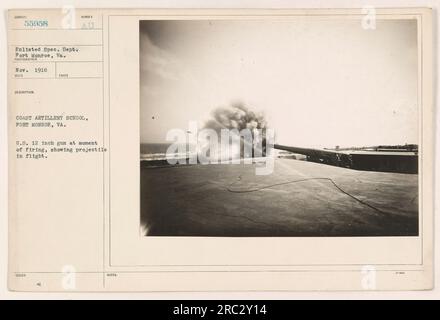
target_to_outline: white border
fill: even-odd
[[[124,1],[120,0],[108,1],[88,1],[84,0],[72,1],[47,0],[39,1],[21,1],[18,7],[16,2],[9,0],[3,0],[0,6],[3,10],[10,8],[28,7],[37,8],[60,7],[67,4],[74,4],[79,7],[103,7],[107,8],[116,7],[123,8],[128,6],[136,8],[147,7],[163,7],[177,8],[182,7],[191,8],[196,7],[215,8],[328,8],[361,7],[365,5],[378,5],[378,7],[403,7],[407,6],[418,7],[432,7],[434,11],[434,58],[438,54],[439,34],[437,30],[437,19],[440,5],[436,0],[427,1],[419,0],[405,1],[387,0],[365,1],[334,0],[330,1],[306,0],[297,0],[293,2],[278,0],[268,1],[262,0],[257,3],[245,0],[220,0],[216,1],[198,0],[188,0],[174,1],[170,0],[160,1],[147,0],[139,1]],[[0,185],[0,275],[0,296],[7,299],[22,298],[104,298],[127,298],[126,294],[113,294],[103,293],[99,294],[21,293],[15,293],[7,292],[6,286],[7,228],[7,160],[6,91],[6,46],[2,46],[0,67],[2,72],[0,95],[2,98],[0,112],[0,175],[2,179]],[[406,299],[410,298],[429,299],[438,297],[440,292],[440,282],[436,276],[435,284],[437,289],[421,292],[368,292],[357,292],[353,293],[345,292],[319,292],[300,293],[296,292],[286,293],[151,293],[128,294],[132,298],[165,298],[169,299],[176,298],[215,298],[219,299],[226,298],[238,299],[242,298],[255,299],[315,298],[320,299],[330,298],[351,299],[384,299],[391,298]],[[6,43],[5,11],[2,16],[0,39],[1,43]],[[438,258],[440,252],[438,247],[434,248],[436,254],[435,257],[436,275],[440,270]],[[439,180],[439,161],[436,155],[435,168],[435,182]],[[435,79],[435,94],[434,101],[438,101],[438,84]],[[440,140],[437,132],[435,142],[437,152],[440,146]],[[435,121],[437,127],[440,123],[439,113],[435,111]],[[440,229],[439,220],[435,218],[435,229],[437,233]],[[437,61],[433,61],[438,75],[439,68]],[[439,199],[435,199],[435,208],[438,208],[440,203]]]

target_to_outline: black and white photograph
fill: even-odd
[[[296,1],[292,3],[231,4],[152,5],[99,8],[64,6],[60,8],[12,8],[5,11],[5,117],[6,202],[4,242],[5,289],[14,296],[32,294],[68,297],[78,294],[144,295],[156,299],[167,297],[221,298],[210,306],[177,301],[163,307],[164,317],[188,316],[206,318],[222,315],[276,316],[274,308],[263,299],[395,297],[431,297],[438,292],[435,238],[440,222],[433,217],[439,204],[436,187],[440,173],[438,169],[438,80],[439,6],[431,0],[407,0],[401,4]],[[226,302],[232,294],[240,303]],[[261,302],[250,303],[252,296]]]
[[[140,139],[140,232],[142,236],[195,237],[414,237],[419,236],[419,88],[418,24],[416,19],[391,19],[366,21],[365,18],[311,17],[280,17],[269,19],[141,20],[139,26],[140,105],[139,113]]]

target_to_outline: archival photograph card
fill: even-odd
[[[433,287],[433,103],[432,20],[430,8],[288,9],[279,10],[245,9],[82,9],[67,7],[47,10],[11,10],[8,17],[9,91],[9,290],[18,291],[266,291],[331,290],[421,290]]]

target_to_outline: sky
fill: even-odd
[[[378,20],[375,30],[363,29],[360,20],[317,18],[308,17],[282,20],[141,21],[140,26],[140,132],[141,143],[165,141],[167,131],[176,128],[188,130],[188,121],[196,121],[201,128],[211,117],[212,112],[215,108],[229,105],[235,101],[240,101],[256,112],[263,112],[270,128],[274,128],[276,143],[307,147],[362,146],[389,144],[418,143],[417,80],[418,65],[417,52],[417,20]]]

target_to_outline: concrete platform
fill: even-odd
[[[418,236],[418,175],[361,171],[290,159],[276,159],[274,173],[267,176],[255,176],[255,165],[209,165],[175,166],[156,168],[142,167],[141,172],[141,223],[146,227],[148,236],[231,236],[235,237],[276,236],[327,236]]]

